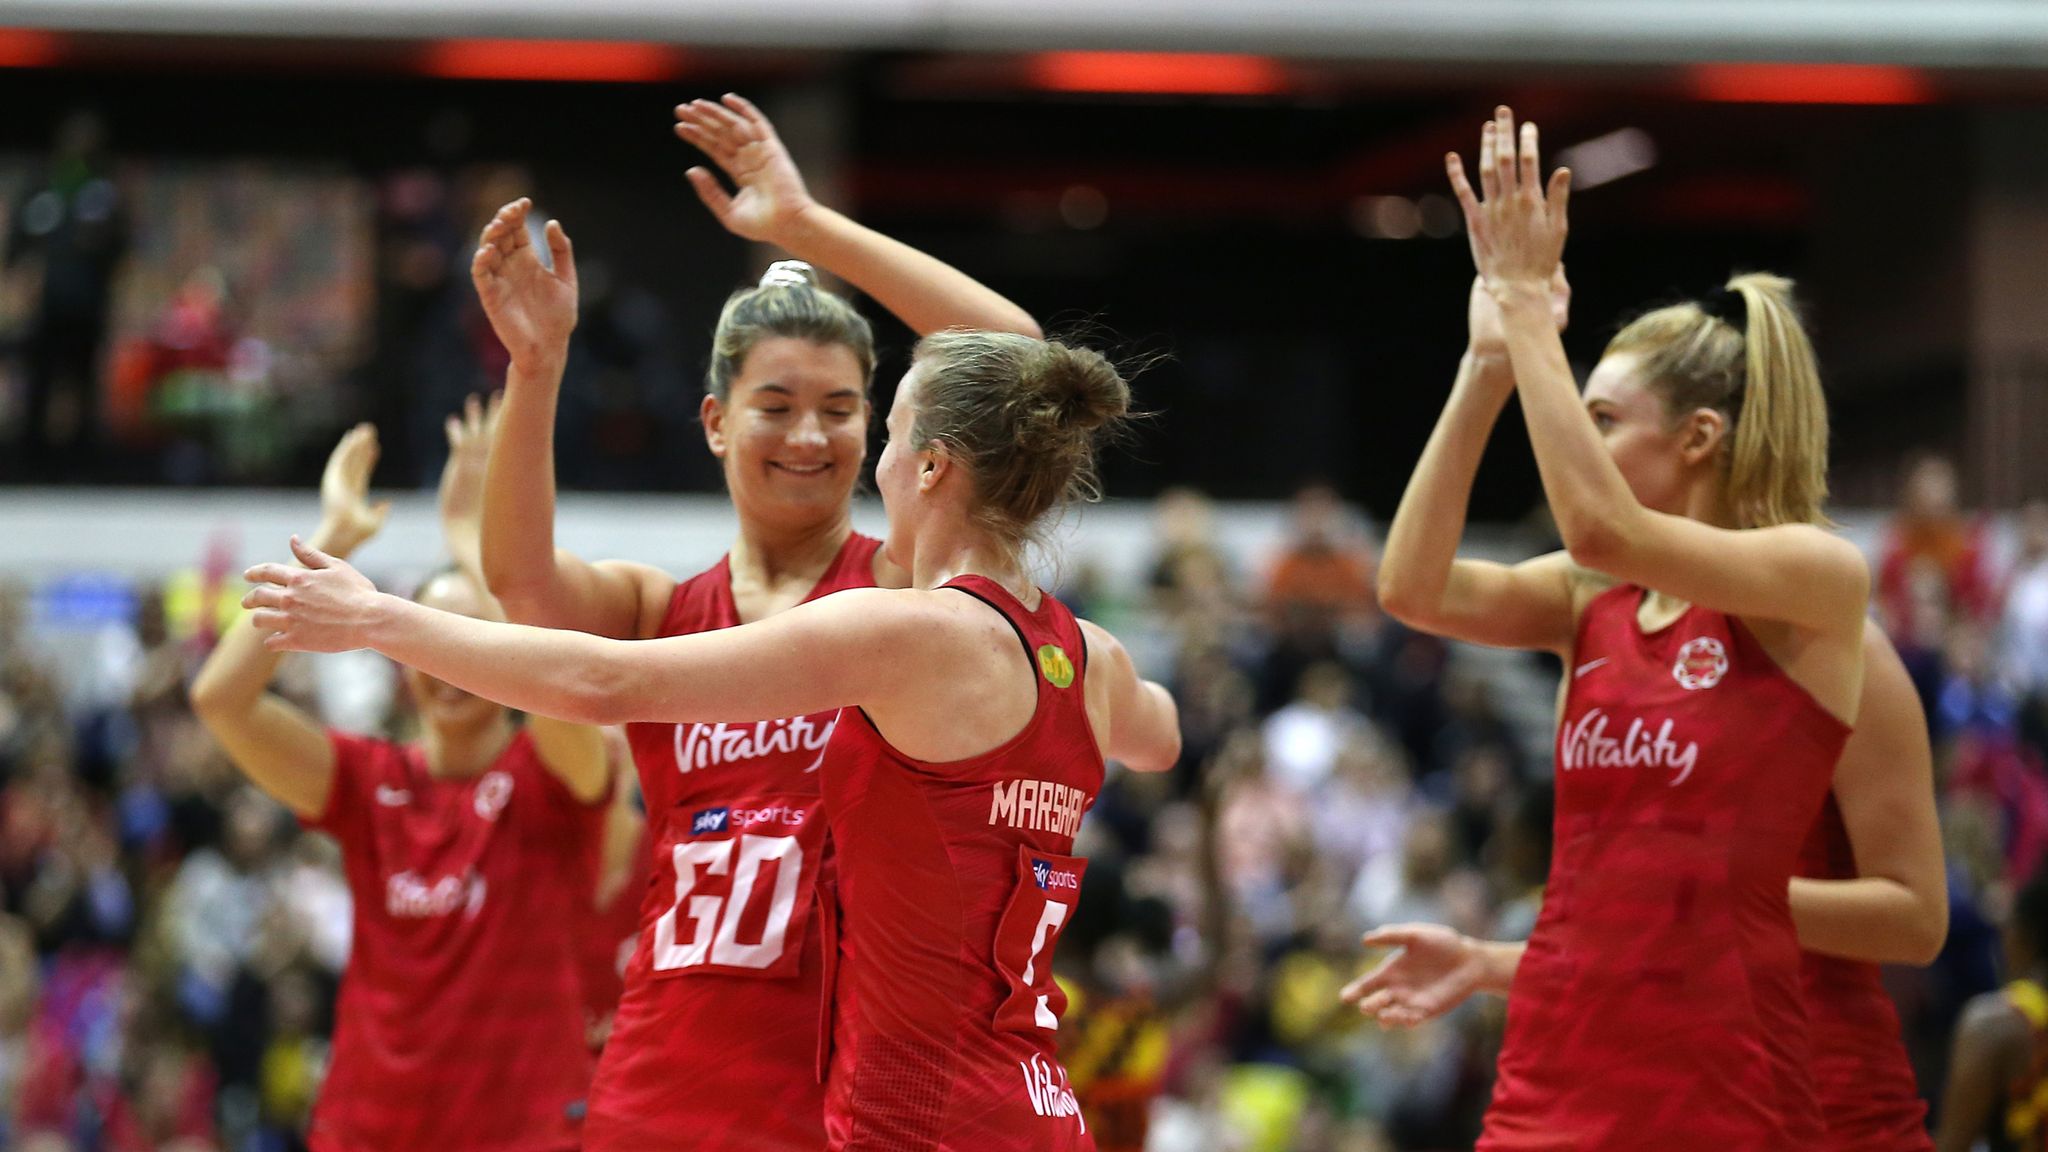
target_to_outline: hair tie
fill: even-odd
[[[1748,304],[1742,293],[1723,285],[1706,293],[1697,303],[1702,312],[1731,326],[1746,337],[1748,320]]]
[[[787,287],[817,287],[818,279],[812,265],[800,260],[782,260],[772,263],[760,279],[758,286],[763,288],[780,286]]]

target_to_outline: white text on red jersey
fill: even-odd
[[[1081,817],[1092,800],[1085,791],[1053,781],[1022,779],[995,783],[988,824],[1035,831],[1048,831],[1067,836],[1076,835]]]

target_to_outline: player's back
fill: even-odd
[[[1827,1132],[1825,1148],[1846,1152],[1924,1152],[1934,1147],[1925,1127],[1926,1105],[1918,1093],[1915,1077],[1902,1042],[1900,1023],[1890,995],[1883,986],[1879,966],[1806,951],[1802,955],[1802,989],[1808,1011],[1815,1083]],[[1853,879],[1858,873],[1839,808],[1831,792],[1803,849],[1799,875],[1830,880]]]
[[[968,575],[946,585],[988,603],[1015,628],[1038,696],[1034,715],[1018,735],[988,754],[949,763],[920,762],[893,749],[859,710],[848,710],[834,739],[826,783],[826,806],[839,856],[842,932],[827,1105],[829,1148],[1000,1151],[1093,1148],[1054,1049],[1064,999],[1051,972],[1054,947],[1076,904],[1086,861],[1071,856],[1075,831],[1101,788],[1104,763],[1086,711],[1086,642],[1073,614],[1049,595],[1031,612],[994,582]]]
[[[1513,982],[1506,1037],[1481,1149],[1811,1149],[1821,1136],[1787,889],[1802,844],[1816,818],[1849,730],[1784,673],[1739,620],[1693,605],[1666,626],[1645,633],[1637,620],[1644,589],[1620,585],[1595,597],[1582,613],[1559,730],[1554,859],[1541,913]]]
[[[640,913],[640,934],[626,971],[625,988],[593,1087],[584,1147],[595,1152],[817,1150],[824,1142],[821,1071],[828,951],[823,923],[834,910],[832,849],[820,811],[820,768],[838,712],[757,722],[629,725],[628,733],[644,796],[653,872]],[[739,625],[728,563],[724,561],[677,587],[660,633],[689,634]],[[871,587],[878,540],[852,534],[806,599],[847,588]]]

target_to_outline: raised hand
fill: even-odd
[[[380,531],[392,509],[389,500],[371,504],[368,498],[368,481],[381,452],[376,431],[369,423],[360,423],[345,433],[332,451],[323,471],[320,487],[322,518],[319,537],[344,556]]]
[[[1549,285],[1560,266],[1566,236],[1570,173],[1562,167],[1551,175],[1547,188],[1540,173],[1537,127],[1532,122],[1522,125],[1518,136],[1511,110],[1503,105],[1483,128],[1478,165],[1482,196],[1475,196],[1461,158],[1454,153],[1446,155],[1447,173],[1464,215],[1475,264],[1489,291],[1499,294],[1510,286]]]
[[[553,267],[543,264],[526,227],[532,201],[523,197],[504,206],[484,228],[471,267],[472,279],[487,317],[516,365],[557,364],[566,359],[569,339],[577,320],[578,284],[571,242],[558,221],[549,220],[544,231]]]
[[[1486,288],[1484,279],[1475,277],[1468,300],[1468,347],[1474,355],[1505,360],[1507,356],[1505,333],[1498,304]],[[1561,263],[1551,279],[1550,291],[1552,318],[1561,333],[1568,327],[1571,296],[1571,287]]]
[[[382,596],[369,580],[343,561],[292,537],[290,544],[293,554],[304,567],[275,563],[258,564],[245,571],[245,579],[256,586],[242,600],[243,607],[252,609],[251,623],[264,637],[264,646],[272,651],[341,652],[366,646],[368,633],[378,619],[377,605]]]
[[[1361,1014],[1372,1016],[1384,1027],[1413,1027],[1448,1012],[1479,989],[1485,965],[1469,939],[1446,926],[1430,924],[1397,924],[1366,933],[1362,941],[1366,947],[1396,949],[1374,968],[1346,985],[1339,997],[1355,1005]]]
[[[779,243],[784,231],[814,204],[797,167],[766,116],[745,98],[729,93],[719,102],[697,100],[675,107],[676,135],[704,152],[737,185],[737,192],[728,194],[710,169],[700,166],[688,170],[690,182],[704,204],[727,231],[757,242]]]
[[[480,538],[486,478],[491,446],[501,409],[503,393],[499,391],[487,401],[473,394],[468,398],[461,413],[450,415],[444,423],[450,452],[440,478],[438,497],[440,517],[444,534],[453,549],[459,537],[472,545]]]

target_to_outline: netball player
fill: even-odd
[[[1880,982],[1878,963],[1925,964],[1940,949],[1947,927],[1946,883],[1932,784],[1932,759],[1923,711],[1898,655],[1880,629],[1870,623],[1864,633],[1865,677],[1856,728],[1835,771],[1833,790],[1805,846],[1798,877],[1790,883],[1791,910],[1803,947],[1802,984],[1812,1037],[1814,1073],[1827,1132],[1826,1148],[1867,1152],[1911,1152],[1928,1148],[1924,1103],[1917,1092],[1894,1005]],[[1412,1026],[1449,1010],[1477,990],[1506,994],[1522,945],[1476,941],[1437,925],[1400,924],[1367,934],[1367,946],[1398,950],[1346,989],[1345,998],[1390,1027]],[[1482,285],[1474,283],[1466,371],[1493,377],[1494,394],[1504,398],[1512,383],[1497,306]],[[1561,323],[1569,289],[1559,277],[1553,289],[1553,317]]]
[[[865,460],[875,348],[867,321],[846,301],[819,288],[802,264],[777,264],[756,288],[733,294],[718,321],[701,412],[706,444],[720,460],[739,526],[728,556],[684,582],[642,563],[585,560],[554,548],[553,418],[577,302],[573,250],[559,224],[549,223],[550,268],[527,243],[525,200],[507,206],[486,229],[472,272],[487,312],[511,355],[503,423],[492,455],[483,556],[492,587],[514,620],[626,639],[701,633],[762,619],[839,589],[905,585],[909,575],[850,525],[851,496]],[[821,1056],[834,864],[819,804],[818,764],[839,717],[834,710],[697,717],[702,722],[633,724],[629,731],[646,805],[653,878],[640,909],[640,935],[593,1091],[585,1143],[596,1152],[660,1149],[806,1149],[824,1144]],[[689,172],[700,198],[729,231],[778,247],[846,278],[921,334],[959,326],[1037,334],[1030,315],[961,272],[815,203],[769,121],[743,98],[678,106],[676,132],[705,152],[737,185],[730,195],[704,167]],[[733,842],[773,835],[783,855],[767,866],[775,885],[690,863],[705,842]],[[703,941],[743,929],[757,947],[706,949]],[[742,813],[715,828],[696,819],[705,812]],[[723,910],[701,923],[700,908]]]
[[[309,1144],[317,1152],[573,1149],[591,1064],[585,1050],[574,937],[535,928],[582,921],[591,905],[608,778],[598,730],[536,717],[522,727],[497,704],[410,670],[405,680],[424,729],[420,743],[407,745],[324,730],[316,719],[266,688],[279,658],[248,623],[227,632],[192,686],[193,708],[242,772],[306,823],[338,838],[354,905],[353,949],[342,983],[331,1067],[313,1113]],[[321,488],[322,519],[312,538],[341,555],[354,551],[380,529],[389,506],[368,504],[365,489],[379,449],[374,430],[365,424],[345,434],[329,460]],[[452,552],[475,555],[454,525],[479,499],[486,442],[473,405],[468,419],[451,422],[451,457],[442,495]],[[434,577],[420,590],[420,604],[451,613],[481,616],[489,604],[475,578],[458,569]]]
[[[2038,877],[2017,895],[2005,933],[2006,959],[2011,981],[2004,989],[1975,996],[1965,1008],[1957,1030],[1941,1114],[1938,1143],[1940,1152],[1968,1152],[1982,1146],[1997,1152],[2039,1152],[2048,1147],[2048,878]]]
[[[1791,911],[1802,945],[1802,987],[1812,1041],[1812,1066],[1827,1136],[1821,1147],[1846,1152],[1922,1152],[1932,1146],[1925,1127],[1926,1106],[1918,1093],[1894,1004],[1881,983],[1878,963],[1926,964],[1940,948],[1946,925],[1945,881],[1932,786],[1932,760],[1923,712],[1902,662],[1880,629],[1869,623],[1865,640],[1866,671],[1858,724],[1835,771],[1834,789],[1806,843],[1798,875],[1790,883]],[[1397,950],[1345,989],[1344,997],[1389,1027],[1409,1027],[1448,1011],[1477,991],[1507,996],[1524,945],[1475,940],[1436,924],[1396,924],[1366,934],[1366,946]]]
[[[1825,484],[1825,410],[1814,359],[1782,279],[1739,276],[1709,303],[1653,311],[1621,331],[1579,397],[1555,327],[1551,300],[1565,235],[1568,173],[1541,182],[1533,125],[1517,141],[1511,114],[1503,108],[1482,134],[1479,198],[1455,155],[1447,160],[1484,286],[1500,309],[1511,375],[1464,370],[1390,531],[1381,580],[1387,609],[1418,627],[1472,641],[1558,652],[1567,668],[1558,747],[1556,846],[1543,911],[1513,974],[1508,1027],[1480,1149],[1811,1148],[1822,1138],[1787,890],[1803,843],[1815,823],[1860,701],[1867,570],[1854,546],[1819,527]],[[1511,390],[1520,395],[1545,489],[1567,551],[1510,567],[1457,560],[1455,551],[1469,490],[1491,423]]]
[[[889,515],[888,553],[913,574],[910,590],[848,589],[740,627],[638,643],[468,619],[383,595],[346,564],[294,540],[307,569],[269,563],[250,570],[255,619],[279,649],[338,650],[367,645],[495,699],[584,722],[754,720],[845,709],[822,763],[826,811],[837,847],[845,936],[838,954],[827,1109],[828,1148],[1064,1149],[1090,1146],[1053,1048],[1063,998],[1051,977],[1052,954],[1086,869],[1071,853],[1074,831],[1099,789],[1105,755],[1139,769],[1166,769],[1178,755],[1177,711],[1164,689],[1138,678],[1123,647],[1031,584],[1021,552],[1042,517],[1091,483],[1095,435],[1125,412],[1129,391],[1100,355],[1015,334],[947,333],[922,340],[893,404],[876,481]],[[730,877],[735,901],[763,886],[785,899],[795,850],[792,812],[717,807],[682,814],[694,830],[676,848],[692,889],[700,876]],[[691,894],[673,946],[713,958],[774,947],[775,917],[729,929],[724,898]],[[718,832],[744,827],[738,844]]]

